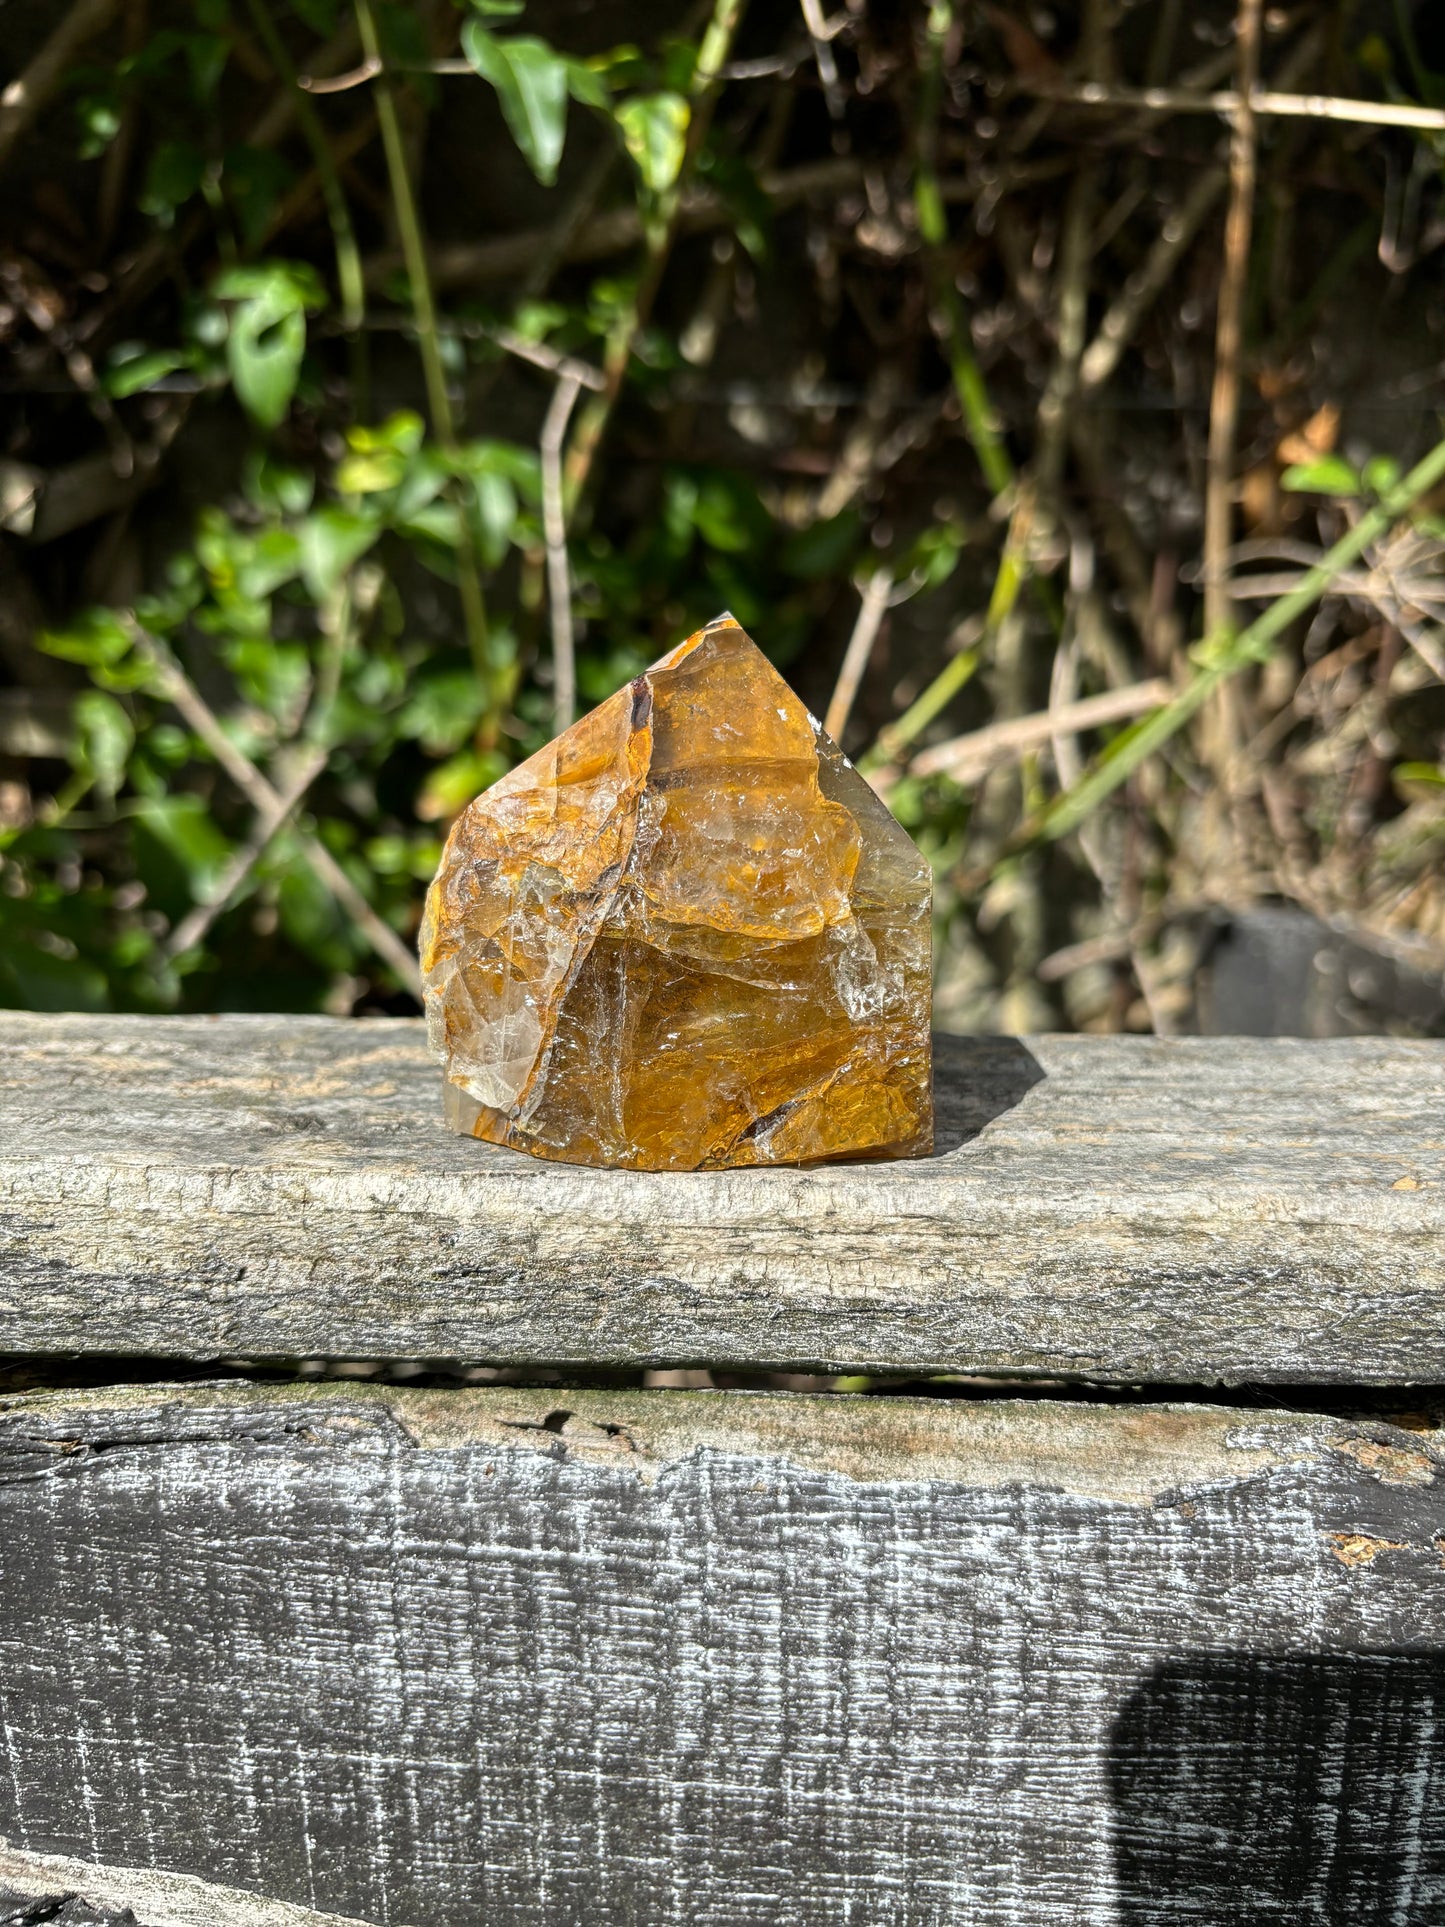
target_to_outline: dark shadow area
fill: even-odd
[[[987,1124],[1015,1107],[1046,1074],[1031,1053],[1017,1038],[998,1036],[969,1037],[935,1034],[933,1040],[934,1059],[935,1157],[946,1155],[979,1135]]]
[[[1283,1922],[1325,1927],[1438,1927],[1445,1919],[1445,1655],[1374,1651],[1329,1656],[1225,1654],[1162,1664],[1127,1700],[1115,1724],[1109,1753],[1121,1922],[1126,1927],[1257,1927]]]
[[[1262,905],[1240,912],[1216,911],[1202,924],[1196,986],[1196,1022],[1205,1035],[1329,1037],[1384,1034],[1445,1036],[1445,976],[1431,947],[1423,943],[1366,944],[1350,931],[1338,930],[1294,906]]]

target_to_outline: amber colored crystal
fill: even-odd
[[[455,823],[428,898],[420,945],[431,1041],[445,1068],[446,1117],[455,1130],[556,1160],[650,1170],[686,1170],[858,1156],[915,1156],[931,1147],[930,1032],[931,876],[911,841],[736,622],[724,616],[693,636],[472,802]]]

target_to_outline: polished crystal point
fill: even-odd
[[[428,897],[420,944],[430,1039],[444,1066],[446,1115],[454,1130],[551,1159],[650,1170],[687,1170],[848,1157],[917,1155],[931,1148],[930,1031],[931,875],[912,842],[733,618],[724,616],[697,633],[474,800],[454,824]]]

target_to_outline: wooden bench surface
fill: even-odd
[[[1445,1382],[1445,1043],[1231,1039],[938,1039],[938,1153],[918,1162],[689,1175],[583,1171],[450,1137],[419,1023],[295,1017],[0,1017],[0,1351],[252,1355],[1066,1374],[1127,1382]]]
[[[230,1897],[119,1877],[116,1868],[159,1869],[385,1927],[827,1927],[844,1920],[900,1927],[1247,1927],[1297,1921],[1428,1927],[1445,1916],[1445,1456],[1436,1434],[1284,1411],[773,1394],[231,1386],[61,1392],[0,1399],[0,1837],[0,1891],[129,1895],[144,1927],[304,1927]],[[35,1854],[99,1864],[87,1883]]]
[[[937,1040],[938,1153],[918,1162],[707,1174],[634,1174],[550,1165],[447,1134],[419,1022],[235,1016],[166,1020],[0,1013],[0,1351],[453,1359],[584,1364],[1060,1374],[1123,1382],[1445,1382],[1445,1044],[1375,1039],[1324,1042],[1129,1038]]]

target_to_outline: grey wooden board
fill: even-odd
[[[1386,1040],[938,1039],[939,1156],[913,1162],[698,1174],[639,1174],[565,1167],[448,1135],[419,1023],[271,1017],[167,1020],[0,1014],[0,1351],[147,1353],[202,1359],[232,1354],[1075,1374],[1116,1381],[1445,1382],[1445,1044]]]
[[[1431,1435],[1275,1411],[655,1392],[411,1391],[233,1386],[28,1395],[0,1403],[0,1832],[16,1849],[175,1872],[391,1926],[775,1927],[781,1923],[1261,1927],[1264,1922],[1439,1927],[1445,1904],[1445,1452]]]

